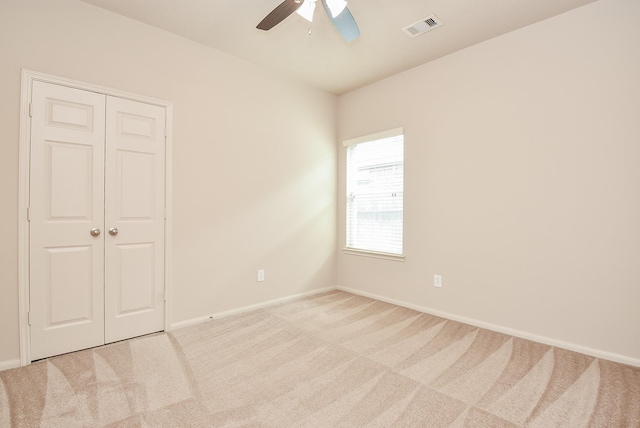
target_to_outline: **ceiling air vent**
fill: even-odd
[[[432,15],[402,29],[406,34],[412,38],[425,33],[442,25],[443,25],[442,21],[434,15]]]

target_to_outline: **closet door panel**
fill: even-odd
[[[105,201],[106,212],[105,227],[108,232],[105,243],[106,258],[105,275],[105,338],[107,343],[164,329],[164,227],[165,197],[165,108],[108,96],[106,117],[107,129]]]
[[[98,94],[36,81],[33,85],[32,98],[30,186],[30,292],[31,356],[32,360],[104,344],[104,302],[103,298],[104,238],[102,231],[104,220],[104,134],[105,96]]]

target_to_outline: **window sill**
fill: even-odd
[[[370,251],[351,248],[343,248],[343,253],[345,254],[358,256],[375,258],[388,260],[400,262],[405,262],[405,255],[400,255],[388,253]]]

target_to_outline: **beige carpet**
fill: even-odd
[[[640,427],[640,369],[630,367],[485,330],[339,291],[335,291],[163,334],[153,335],[53,358],[22,368],[0,372],[0,427],[91,427],[95,426],[248,427]]]

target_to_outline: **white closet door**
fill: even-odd
[[[165,108],[108,96],[106,119],[106,136],[105,231],[105,339],[107,343],[164,329],[164,233],[165,197]]]
[[[103,95],[35,81],[32,90],[32,120],[30,182],[30,295],[31,360],[103,344],[104,334],[104,307],[103,284],[104,260],[104,135],[105,99]]]

